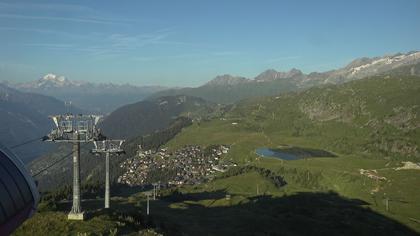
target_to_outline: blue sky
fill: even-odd
[[[8,1],[0,0],[0,80],[19,81],[28,81],[37,79],[48,73],[63,75],[70,79],[97,82],[130,83],[140,85],[197,86],[220,74],[229,74],[253,77],[265,70],[271,68],[282,71],[297,67],[305,72],[324,71],[341,67],[358,57],[383,55],[420,49],[420,0],[344,1],[313,1],[223,0],[202,1],[166,0],[143,1],[139,0],[111,1],[98,0],[66,1]]]

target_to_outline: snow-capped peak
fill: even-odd
[[[75,85],[73,83],[63,76],[56,75],[51,73],[49,73],[44,76],[37,81],[36,87],[62,87],[71,85]]]
[[[46,75],[42,78],[40,79],[43,81],[50,81],[62,83],[62,82],[66,81],[66,78],[64,76],[60,76],[50,73]]]
[[[365,58],[359,59],[351,63],[348,67],[352,76],[356,75],[360,73],[365,73],[370,70],[377,71],[385,70],[389,67],[392,67],[404,65],[416,63],[420,60],[420,52],[414,51],[416,52],[410,52],[406,54],[398,54],[376,58],[371,59]],[[365,63],[361,63],[361,65],[358,65],[355,62],[362,62],[363,59]],[[350,66],[355,63],[357,66]]]

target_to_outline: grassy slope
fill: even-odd
[[[266,168],[284,177],[287,183],[284,187],[278,188],[268,179],[253,171],[233,176],[216,179],[208,183],[196,186],[186,186],[179,189],[182,197],[174,200],[170,198],[174,193],[166,193],[162,199],[151,203],[151,216],[157,227],[172,235],[253,235],[258,234],[335,235],[415,234],[402,224],[420,234],[420,224],[413,222],[409,218],[420,219],[420,189],[416,187],[420,180],[420,171],[411,170],[397,171],[391,168],[399,166],[403,160],[418,160],[418,154],[409,148],[419,144],[418,123],[420,78],[392,79],[375,78],[367,80],[356,81],[336,87],[316,88],[301,93],[250,100],[239,103],[224,118],[194,124],[185,129],[166,145],[173,149],[189,144],[209,145],[214,144],[231,144],[231,149],[224,159],[236,161],[241,166],[251,165]],[[116,222],[101,214],[71,230],[72,224],[64,219],[64,213],[48,212],[37,214],[16,232],[24,235],[31,228],[39,229],[40,221],[46,220],[49,225],[41,232],[48,232],[52,227],[65,228],[68,234],[91,231],[95,234],[108,234]],[[283,161],[269,158],[261,159],[254,153],[257,147],[281,147],[285,145],[323,149],[337,154],[337,158],[318,158],[294,161]],[[124,198],[114,200],[113,207],[122,211],[127,207],[144,215],[145,201],[142,193],[126,194]],[[377,170],[379,175],[386,177],[387,181],[375,181],[359,174],[360,168]],[[386,197],[390,198],[390,211],[386,211],[384,201]],[[412,119],[405,120],[397,115],[401,114]],[[230,200],[226,199],[227,194],[231,195]],[[54,214],[59,214],[55,221]],[[50,214],[47,218],[42,214]]]
[[[230,113],[226,114],[225,120],[214,120],[209,123],[196,124],[168,144],[171,147],[178,147],[189,143],[208,144],[217,142],[235,144],[249,141],[256,145],[247,149],[252,150],[263,143],[272,147],[282,144],[292,145],[296,143],[302,146],[313,146],[344,154],[361,153],[378,154],[378,157],[420,157],[415,147],[420,145],[420,133],[418,132],[420,107],[418,103],[420,96],[420,78],[415,77],[401,80],[377,78],[356,81],[339,86],[311,89],[305,92],[277,97],[268,97],[239,103]],[[242,156],[238,160],[245,160]]]
[[[111,203],[112,209],[101,209],[103,205],[103,199],[93,199],[82,201],[82,207],[85,212],[86,220],[82,221],[71,221],[67,220],[67,216],[68,212],[71,207],[71,202],[60,202],[55,204],[55,209],[53,210],[45,206],[40,206],[40,211],[18,228],[13,234],[17,236],[36,235],[126,235],[136,235],[153,236],[160,235],[153,230],[146,219],[140,213],[142,210],[137,202],[133,202],[131,198],[116,197],[111,199]]]
[[[297,94],[263,98],[241,103],[226,116],[226,120],[219,120],[193,125],[180,134],[167,145],[172,149],[191,143],[205,145],[222,143],[232,145],[232,149],[226,158],[244,164],[251,164],[271,169],[284,175],[288,184],[284,189],[275,191],[279,194],[288,193],[295,193],[299,191],[332,190],[346,197],[361,199],[367,202],[373,210],[405,224],[420,232],[420,225],[410,220],[409,218],[419,219],[420,205],[420,189],[416,187],[420,180],[420,171],[411,170],[397,171],[391,168],[401,166],[401,160],[419,160],[418,152],[406,151],[420,145],[419,124],[420,78],[413,77],[401,79],[393,78],[385,79],[381,77],[357,81],[335,87],[317,88]],[[283,145],[289,145],[324,149],[336,153],[339,158],[322,158],[294,161],[282,161],[271,159],[259,159],[255,153],[255,148],[264,146],[277,147]],[[225,179],[226,183],[214,182],[215,186],[233,185],[245,192],[255,188],[257,181],[247,181],[237,184],[235,179]],[[386,177],[387,181],[376,181],[360,175],[359,169],[376,169],[380,176]],[[304,179],[305,173],[316,179],[315,183],[307,184]],[[386,212],[384,202],[385,197],[390,197],[390,211]],[[400,116],[403,113],[405,117],[413,115],[409,121]],[[309,111],[305,107],[319,108],[314,111]],[[233,121],[239,124],[232,125]],[[370,123],[375,125],[365,125]]]
[[[15,234],[16,235],[27,235],[27,232],[30,232],[34,235],[44,235],[48,232],[49,235],[67,235],[71,234],[75,235],[79,233],[89,232],[94,235],[98,235],[101,233],[107,233],[112,229],[117,227],[116,223],[111,221],[111,219],[101,218],[96,217],[88,221],[81,222],[73,221],[66,221],[67,215],[62,212],[49,212],[43,213],[39,213],[33,218],[23,224]]]

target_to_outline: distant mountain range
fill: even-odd
[[[93,83],[81,81],[73,81],[68,79],[63,76],[59,76],[54,74],[48,74],[43,77],[35,81],[20,83],[8,83],[8,86],[24,92],[36,93],[54,97],[63,101],[70,102],[74,105],[90,112],[97,113],[106,114],[123,105],[136,102],[160,90],[164,89],[164,87],[156,86],[148,86],[140,87],[127,84],[120,85],[109,83]]]
[[[215,112],[212,120],[203,124],[197,123],[186,129],[182,129],[176,141],[177,145],[183,145],[212,142],[226,142],[225,135],[242,135],[252,137],[241,141],[238,137],[237,142],[244,142],[251,147],[261,145],[261,141],[257,138],[252,139],[256,133],[262,135],[262,130],[272,138],[279,136],[298,138],[307,138],[329,150],[342,154],[359,153],[370,154],[374,153],[380,156],[409,157],[418,158],[419,133],[417,132],[420,124],[418,103],[420,83],[420,77],[403,75],[383,75],[365,79],[353,81],[340,85],[333,85],[309,89],[303,92],[249,99],[230,106],[217,106],[225,110],[217,115]],[[214,112],[213,104],[200,99],[182,96],[165,97],[152,101],[145,101],[122,107],[107,117],[101,125],[106,134],[112,137],[129,137],[124,147],[128,154],[111,158],[113,169],[112,178],[116,178],[120,172],[119,163],[125,159],[132,156],[143,138],[135,137],[149,133],[159,136],[159,132],[153,131],[164,126],[168,127],[176,115],[180,114],[188,117],[188,113],[205,116],[205,107]],[[37,177],[43,190],[71,183],[71,157]],[[103,179],[103,158],[94,156],[89,152],[90,146],[82,149],[82,178],[84,182]],[[54,162],[71,151],[69,145],[60,145],[57,152],[51,153],[33,161],[30,166],[34,173]]]
[[[364,115],[377,112],[370,104],[375,104],[381,102],[374,100],[378,97],[391,101],[396,93],[400,97],[391,108],[384,105],[380,108],[394,113],[389,122],[394,122],[397,126],[399,121],[393,121],[393,116],[399,115],[392,108],[398,109],[399,104],[405,108],[401,111],[411,114],[419,113],[407,98],[415,99],[415,90],[418,86],[418,77],[408,78],[398,82],[396,78],[402,78],[412,75],[418,75],[420,71],[419,53],[410,53],[391,56],[389,61],[382,58],[372,59],[357,59],[344,68],[330,72],[305,74],[295,68],[286,73],[269,70],[264,72],[252,80],[241,77],[235,77],[228,75],[220,76],[200,87],[175,90],[171,90],[170,94],[185,93],[190,95],[158,96],[169,92],[160,92],[143,101],[123,106],[106,116],[100,124],[103,133],[112,138],[125,138],[133,151],[139,143],[139,136],[155,133],[166,128],[179,116],[185,116],[197,121],[205,119],[228,119],[233,114],[237,117],[251,117],[256,120],[250,120],[249,126],[245,125],[246,129],[258,131],[263,117],[272,117],[272,110],[279,114],[284,110],[287,114],[280,119],[289,119],[284,122],[274,121],[270,124],[281,127],[292,135],[304,135],[299,123],[292,122],[307,116],[319,123],[325,120],[341,119],[346,125],[347,119],[358,120],[352,116],[356,112],[362,112]],[[42,175],[39,180],[44,181],[43,186],[57,186],[57,184],[70,183],[70,159]],[[44,156],[32,162],[31,165],[35,171],[71,151],[69,147],[61,145],[58,151]],[[326,86],[326,88],[313,88],[308,92],[283,95],[278,94],[290,91],[302,90],[312,85],[337,84],[359,79],[359,73],[373,75],[379,73],[380,77],[352,82],[342,86]],[[98,170],[104,166],[96,164],[103,159],[90,157],[83,160],[90,163],[83,175],[86,180],[100,176],[103,172]],[[219,105],[213,102],[209,102],[202,98],[207,98],[214,101],[232,102],[240,98],[248,98],[254,96],[264,96],[272,93],[275,97],[266,97],[261,99],[275,102],[267,103],[268,111],[258,104],[258,100],[251,99],[230,105]],[[359,97],[351,94],[361,89],[365,91],[360,96],[369,96],[372,100],[367,99],[366,103],[354,108],[351,101],[341,104],[340,101],[345,98],[359,102]],[[325,101],[324,94],[331,93],[336,90],[333,100]],[[377,150],[380,140],[376,140],[371,146],[365,146],[371,150]],[[118,162],[128,156],[120,156],[113,165],[118,166]],[[375,90],[375,95],[369,95],[369,89]],[[66,179],[62,178],[57,182],[58,176],[62,176],[66,173]],[[381,88],[386,81],[387,92]],[[329,107],[333,103],[340,103],[340,106]],[[396,76],[393,80],[387,79],[389,75]],[[330,149],[343,151],[339,146]],[[87,148],[82,155],[90,155]],[[277,107],[277,98],[281,105]],[[262,112],[266,112],[263,116],[258,116]],[[306,124],[313,124],[305,119]],[[333,143],[330,138],[327,142]],[[402,87],[395,86],[401,84]]]
[[[218,76],[200,87],[190,88],[169,89],[158,86],[148,86],[140,87],[127,84],[119,85],[108,83],[94,83],[79,81],[73,81],[61,76],[49,74],[35,81],[23,83],[8,83],[7,85],[23,92],[37,93],[54,97],[63,101],[71,101],[75,106],[93,113],[107,114],[124,105],[133,103],[146,99],[144,98],[155,99],[163,96],[184,95],[202,98],[215,103],[233,103],[240,100],[252,97],[276,95],[286,92],[302,90],[314,86],[326,84],[337,84],[380,74],[406,66],[414,66],[409,72],[413,75],[419,75],[420,71],[414,68],[420,61],[420,51],[411,52],[370,58],[365,57],[354,60],[345,67],[325,72],[314,72],[306,74],[299,70],[294,68],[286,72],[281,72],[271,69],[265,71],[251,79],[239,76],[225,75]]]
[[[2,124],[0,136],[0,141],[7,146],[18,144],[26,140],[44,135],[52,128],[48,115],[67,112],[80,113],[94,112],[103,113],[110,112],[118,107],[122,107],[106,117],[101,126],[105,134],[113,138],[131,138],[153,132],[166,127],[175,118],[181,115],[191,115],[193,119],[198,118],[205,118],[214,113],[220,113],[224,106],[217,106],[216,103],[233,103],[239,100],[254,97],[276,95],[287,92],[303,90],[312,86],[328,84],[337,84],[375,75],[420,75],[420,52],[411,52],[403,54],[397,54],[389,56],[356,59],[343,68],[326,72],[306,74],[297,69],[293,69],[287,72],[278,72],[274,70],[268,70],[251,79],[226,75],[220,76],[197,88],[188,88],[159,91],[163,87],[137,87],[129,85],[97,84],[69,80],[65,77],[49,74],[36,81],[25,83],[14,83],[2,84],[0,88],[0,110],[3,114],[0,118]],[[30,160],[47,150],[46,145],[29,144],[15,150],[26,160]],[[63,101],[39,94],[46,94],[73,102],[72,108],[66,107]],[[86,109],[82,110],[77,108],[79,103]],[[150,95],[146,101],[141,101],[146,95]]]
[[[15,89],[9,87],[0,83],[0,142],[9,147],[21,144],[29,140],[38,138],[40,139],[50,131],[53,126],[53,122],[48,117],[48,115],[57,114],[66,112],[65,103],[54,98],[38,94],[21,92]],[[51,145],[38,141],[26,144],[13,149],[23,160],[24,162],[28,162],[50,149]],[[78,113],[83,111],[73,107],[73,112]]]
[[[401,53],[386,56],[370,58],[360,58],[353,61],[346,66],[342,68],[321,73],[317,72],[306,74],[297,69],[293,69],[287,72],[281,72],[271,69],[265,71],[252,79],[238,76],[226,75],[218,76],[202,86],[195,88],[191,88],[171,89],[158,92],[152,95],[151,98],[163,96],[184,94],[203,98],[209,101],[220,103],[232,103],[246,98],[262,96],[277,95],[281,93],[300,90],[319,85],[330,84],[338,84],[371,76],[383,74],[401,68],[407,67],[408,73],[412,75],[420,75],[420,70],[415,66],[420,63],[420,52],[414,51],[403,54]]]

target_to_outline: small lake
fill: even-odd
[[[284,160],[296,160],[308,158],[323,157],[335,157],[337,156],[333,154],[324,150],[294,147],[290,147],[282,149],[275,149],[266,147],[263,147],[256,149],[256,154],[262,157],[272,157]]]

